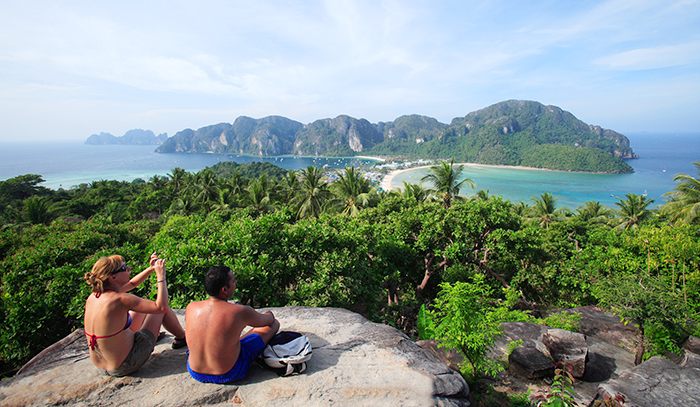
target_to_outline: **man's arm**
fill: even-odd
[[[275,322],[275,318],[272,312],[268,311],[264,313],[260,313],[251,307],[245,305],[245,313],[246,325],[254,327],[262,327],[271,326]]]

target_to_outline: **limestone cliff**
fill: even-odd
[[[547,106],[534,101],[508,100],[470,113],[465,116],[456,118],[448,125],[426,116],[414,115],[402,116],[391,122],[371,123],[365,119],[358,119],[345,115],[318,120],[306,125],[278,116],[255,119],[243,116],[237,118],[233,124],[223,123],[194,130],[188,129],[179,132],[158,148],[157,152],[171,153],[176,152],[246,154],[265,156],[293,155],[346,157],[361,154],[412,157],[428,159],[454,159],[459,162],[504,165],[517,165],[571,171],[625,173],[634,171],[622,159],[637,158],[625,136],[614,131],[582,122],[572,114],[555,106]]]

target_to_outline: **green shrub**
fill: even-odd
[[[38,225],[16,233],[13,237],[17,242],[1,261],[3,319],[0,328],[0,353],[6,362],[18,366],[40,351],[63,337],[82,324],[83,305],[91,290],[83,278],[98,257],[105,255],[120,254],[131,261],[144,263],[148,259],[147,242],[150,237],[147,232],[154,229],[145,222],[116,225],[102,221],[91,221],[76,223],[57,221],[48,226]]]

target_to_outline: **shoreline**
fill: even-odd
[[[358,156],[353,156],[353,157],[361,159],[367,159],[374,160],[382,162],[387,161],[383,158],[374,156],[370,156],[356,155]]]
[[[575,172],[573,171],[564,171],[542,168],[519,166],[499,165],[468,163],[455,163],[454,166],[457,166],[489,168],[502,168],[522,170],[548,171],[557,172]],[[380,187],[385,191],[390,191],[393,189],[400,189],[399,187],[393,188],[391,186],[394,178],[401,173],[414,170],[432,167],[436,165],[425,165],[423,166],[419,166],[403,169],[391,171],[383,177],[380,183]],[[606,174],[604,173],[593,173],[596,174]],[[618,174],[609,174],[613,176]],[[579,172],[583,174],[587,172]]]

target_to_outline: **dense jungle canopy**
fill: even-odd
[[[190,301],[206,298],[202,283],[205,270],[222,263],[232,268],[238,280],[237,299],[254,307],[297,305],[342,307],[361,313],[372,320],[390,324],[417,338],[417,318],[422,305],[444,307],[448,293],[466,283],[478,288],[480,304],[503,307],[502,320],[535,320],[524,309],[600,304],[645,327],[643,358],[676,348],[689,334],[699,335],[700,269],[699,177],[684,174],[664,205],[653,209],[651,199],[629,193],[612,209],[591,201],[573,211],[556,207],[556,197],[546,193],[528,203],[513,203],[479,190],[471,200],[460,196],[454,176],[459,167],[447,162],[433,168],[429,179],[422,185],[406,184],[401,191],[379,192],[355,167],[328,173],[314,167],[289,172],[270,165],[222,163],[193,174],[175,167],[168,176],[128,182],[100,180],[68,190],[43,189],[41,176],[32,173],[0,182],[0,273],[2,280],[0,303],[0,352],[5,376],[46,347],[82,325],[83,308],[90,289],[82,278],[100,256],[121,254],[137,269],[146,267],[149,254],[154,251],[166,259],[171,308],[184,308]],[[155,298],[155,281],[148,280],[133,293],[146,298]],[[464,182],[462,193],[471,186]]]

